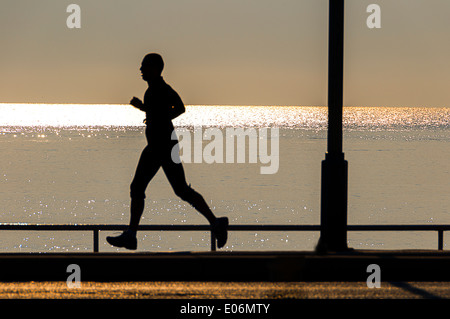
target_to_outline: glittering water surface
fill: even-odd
[[[143,133],[143,113],[125,105],[76,105],[0,104],[0,152],[2,168],[0,174],[0,222],[60,224],[93,223],[127,224],[129,217],[129,187],[140,153],[146,142]],[[350,224],[449,224],[450,154],[450,108],[383,108],[347,107],[344,111],[344,151],[349,164],[349,207],[348,218]],[[173,122],[179,127],[217,127],[223,130],[227,127],[279,127],[279,171],[271,175],[260,175],[260,163],[193,163],[184,165],[188,182],[203,195],[217,216],[229,216],[231,222],[237,224],[320,224],[320,165],[326,151],[327,108],[321,107],[253,106],[187,106],[187,112]],[[163,173],[159,172],[148,188],[143,224],[204,224],[206,220],[193,209],[174,195]],[[15,232],[1,231],[2,251],[88,251],[92,249],[92,234],[88,232]],[[319,234],[312,232],[232,232],[226,250],[314,249]],[[357,248],[437,248],[436,234],[419,232],[381,233],[349,233],[350,245]],[[209,250],[209,234],[201,232],[141,232],[139,250]],[[108,233],[100,233],[100,251],[116,251],[103,240]]]
[[[40,104],[0,104],[0,126],[6,127],[17,126],[47,127],[52,126],[60,127],[81,126],[100,126],[137,127],[142,126],[144,114],[128,105]],[[327,108],[323,107],[260,106],[206,106],[196,105],[187,107],[187,112],[173,121],[176,126],[252,127],[276,127],[306,129],[327,129]],[[414,129],[448,129],[450,122],[450,108],[417,108],[399,107],[395,108],[383,107],[345,107],[344,112],[344,128],[351,129],[386,130],[401,129],[409,130]]]

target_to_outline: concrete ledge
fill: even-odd
[[[110,253],[18,253],[0,254],[0,281],[6,282],[21,281],[66,281],[70,273],[66,272],[68,264],[78,264],[81,269],[81,280],[102,282],[117,281],[367,281],[367,265],[376,264],[381,267],[381,281],[450,281],[450,252],[436,251],[353,251],[346,253],[333,253],[320,255],[312,252],[223,252]]]

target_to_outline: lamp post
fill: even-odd
[[[343,117],[343,78],[344,44],[344,0],[329,0],[329,33],[328,62],[328,140],[327,151],[325,159],[322,163],[321,198],[321,229],[319,242],[316,249],[320,252],[333,251],[343,251],[348,250],[347,243],[347,218],[348,176],[348,162],[344,159],[342,123]]]

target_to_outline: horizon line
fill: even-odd
[[[247,104],[243,105],[237,104],[185,104],[186,108],[191,106],[196,107],[196,106],[215,107],[219,106],[222,107],[308,107],[327,108],[327,105],[256,105],[258,104],[253,105]],[[36,102],[0,102],[0,105],[27,105],[31,104],[42,105],[94,105],[106,106],[108,105],[115,106],[132,106],[127,103],[58,103]],[[343,108],[450,108],[450,106],[416,106],[394,105],[373,106],[371,105],[344,105]]]

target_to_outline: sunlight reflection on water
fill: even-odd
[[[133,127],[143,126],[144,113],[128,105],[98,105],[76,104],[0,104],[0,126],[27,127],[31,126],[40,127],[50,126],[55,127],[94,126]],[[173,121],[176,126],[253,127],[278,127],[300,129],[327,129],[327,107],[291,106],[209,106],[196,105],[187,107],[187,112]],[[345,107],[343,123],[345,129],[391,130],[448,128],[450,124],[450,108],[367,107]]]

